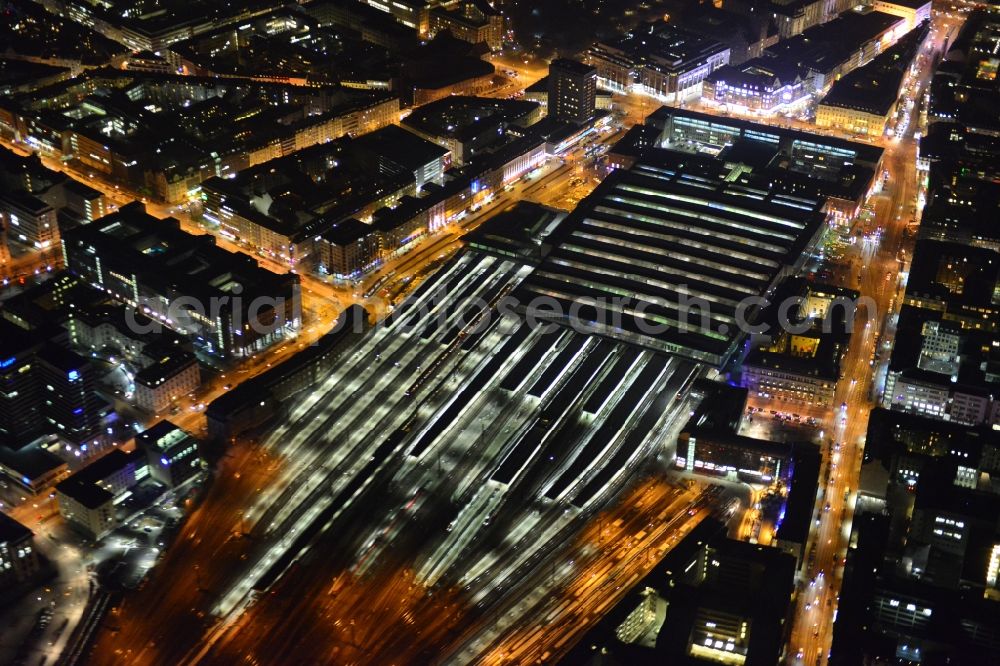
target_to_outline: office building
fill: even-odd
[[[183,350],[172,350],[135,374],[134,382],[135,388],[135,402],[139,408],[151,413],[158,413],[171,408],[180,399],[186,396],[198,388],[201,382],[200,368],[195,356]]]
[[[938,121],[930,124],[925,134],[920,138],[918,165],[927,178],[927,199],[917,231],[918,239],[938,240],[991,249],[1000,253],[1000,225],[995,224],[994,212],[1000,205],[1000,168],[993,156],[1000,153],[1000,141],[995,136],[974,131],[950,121]]]
[[[26,331],[4,320],[0,320],[0,337],[3,341],[3,348],[0,354],[0,433],[5,443],[15,449],[25,445],[42,432],[44,419],[39,403],[38,384],[34,367],[36,354],[43,342]]]
[[[162,420],[136,436],[136,446],[146,454],[149,476],[153,479],[171,488],[175,488],[189,480],[203,470],[203,462],[198,449],[198,441],[192,436],[169,421]]]
[[[979,330],[964,325],[938,310],[905,304],[901,309],[896,329],[897,335],[887,368],[882,407],[967,425],[1000,424],[1000,401],[997,393],[1000,377],[991,371],[1000,343],[996,332]]]
[[[357,137],[352,144],[353,149],[358,151],[362,160],[367,160],[376,165],[379,174],[397,174],[412,175],[417,192],[421,190],[429,183],[442,184],[445,170],[449,162],[449,150],[405,130],[398,125],[389,125],[378,130]]]
[[[452,166],[462,166],[477,158],[509,142],[508,127],[523,128],[532,125],[542,117],[540,105],[534,102],[518,100],[483,98],[455,95],[416,108],[401,123],[402,127],[447,149],[450,153]]]
[[[73,213],[85,222],[91,222],[110,213],[113,205],[106,195],[99,191],[71,178],[67,178],[61,185],[63,209]]]
[[[135,190],[149,191],[156,198],[172,204],[189,200],[204,179],[225,175],[347,135],[368,132],[398,120],[399,99],[385,90],[372,90],[331,84],[303,85],[252,80],[244,77],[182,76],[104,68],[94,69],[35,94],[14,95],[0,104],[11,119],[11,125],[0,124],[0,132],[9,140],[26,143],[49,158],[60,159]]]
[[[8,484],[25,498],[37,498],[48,494],[54,485],[70,473],[67,462],[41,446],[33,445],[16,450],[0,445],[0,472]]]
[[[429,16],[431,4],[425,0],[400,0],[390,3],[385,3],[378,0],[362,0],[367,4],[394,17],[399,23],[416,30],[421,38],[429,36],[430,24]]]
[[[56,435],[77,447],[90,441],[101,428],[102,421],[110,412],[110,406],[96,393],[97,373],[89,362],[78,354],[16,327],[5,321],[0,321],[0,337],[4,342],[4,358],[0,358],[0,434],[9,448],[19,449],[44,433]]]
[[[646,124],[661,130],[657,145],[676,150],[713,155],[729,163],[744,165],[744,169],[788,182],[789,193],[806,193],[826,199],[823,208],[833,224],[847,225],[855,218],[870,195],[877,191],[881,181],[876,176],[882,172],[883,148],[869,144],[758,123],[743,119],[713,115],[674,107],[662,107],[647,117]]]
[[[343,279],[356,278],[367,271],[379,261],[380,255],[379,237],[373,232],[373,227],[352,218],[340,222],[331,228],[321,233],[318,239],[314,243],[314,253],[318,272]]]
[[[740,14],[728,8],[720,8],[708,3],[687,9],[678,20],[680,27],[719,42],[730,49],[729,64],[739,65],[750,59],[759,57],[764,50],[777,43],[779,36],[771,16]]]
[[[148,470],[145,452],[137,450],[129,453],[116,449],[71,475],[56,485],[56,496],[61,516],[92,539],[101,539],[117,526],[116,505],[124,500],[131,488],[148,475]]]
[[[315,18],[321,27],[339,28],[338,33],[348,29],[360,35],[363,42],[380,46],[393,54],[411,52],[420,45],[421,36],[416,28],[417,20],[407,20],[408,25],[398,20],[387,12],[376,7],[375,3],[365,3],[352,0],[317,0],[301,7],[307,15]],[[420,6],[409,3],[400,3],[398,10],[405,11],[412,10],[411,16],[420,13]]]
[[[622,93],[638,92],[668,102],[676,102],[701,96],[701,82],[710,74],[730,61],[730,49],[722,43],[665,22],[643,24],[632,30],[626,37],[610,42],[602,42],[589,49],[584,59],[597,69],[598,84],[601,88]]]
[[[548,115],[556,120],[580,126],[592,118],[596,109],[597,71],[594,67],[570,59],[558,59],[549,64],[549,84]]]
[[[803,73],[797,66],[769,58],[762,57],[746,61],[742,65],[722,67],[711,74],[705,80],[701,97],[704,103],[738,111],[770,115],[780,112],[792,112],[808,104],[810,90],[804,79]]]
[[[756,396],[797,405],[828,406],[833,404],[836,387],[841,375],[841,361],[847,350],[859,292],[815,283],[798,278],[790,278],[780,285],[770,299],[771,305],[762,311],[755,323],[767,330],[752,336],[751,347],[741,365],[739,382]],[[784,313],[790,326],[781,325],[779,309],[792,299],[802,304]]]
[[[111,407],[97,394],[98,370],[88,360],[73,351],[61,348],[52,343],[46,343],[36,356],[36,373],[40,406],[43,415],[48,423],[47,430],[57,435],[62,439],[79,447],[94,439],[99,432],[103,419],[111,412]]]
[[[920,51],[929,32],[929,22],[923,24],[920,29],[911,31],[890,48],[883,52],[868,64],[847,74],[835,82],[816,109],[816,126],[824,128],[834,128],[858,134],[879,136],[888,129],[895,131],[893,120],[900,120],[898,112],[903,83],[915,58]],[[902,109],[903,114],[910,114],[911,108]]]
[[[421,172],[422,163],[412,168],[381,159],[364,144],[345,137],[239,172],[232,178],[211,178],[202,184],[206,220],[219,225],[220,232],[255,254],[262,254],[295,270],[312,269],[322,261],[312,254],[314,248],[313,239],[345,217],[369,219],[375,210],[396,204],[402,195],[416,193],[417,177],[439,179],[438,154],[426,159],[433,164],[427,173]]]
[[[180,352],[193,353],[193,344],[166,327],[156,331],[152,320],[144,315],[127,310],[125,306],[115,303],[101,303],[93,305],[78,302],[72,310],[72,314],[64,326],[69,331],[72,348],[86,355],[102,351],[109,352],[126,360],[134,367],[144,369],[156,363],[165,356]],[[88,287],[93,292],[104,294]]]
[[[961,132],[994,139],[1000,131],[1000,123],[996,110],[1000,104],[1000,78],[996,74],[997,68],[995,46],[1000,36],[1000,18],[995,11],[981,9],[970,13],[957,35],[949,45],[941,64],[936,70],[930,86],[930,102],[926,113],[930,122],[940,121],[958,123]]]
[[[906,29],[911,30],[922,23],[930,20],[932,5],[931,0],[874,0],[871,7],[876,11],[901,17],[906,20]]]
[[[992,425],[982,424],[973,426],[905,411],[876,408],[870,414],[867,434],[866,459],[878,460],[888,472],[890,481],[898,486],[913,489],[924,472],[933,468],[942,467],[954,471],[951,480],[954,485],[986,492],[1000,493],[1000,443],[993,434]]]
[[[921,239],[916,245],[909,273],[904,303],[919,308],[940,312],[943,320],[957,322],[964,329],[1000,332],[1000,253],[990,249]]]
[[[41,565],[34,542],[34,535],[32,531],[14,519],[0,512],[0,590],[7,591],[24,583],[32,582],[41,570]]]
[[[58,246],[60,237],[56,209],[33,195],[21,192],[8,192],[0,195],[0,223],[5,231],[8,241],[12,241],[32,250],[51,250]]]
[[[724,108],[731,108],[739,112],[765,115],[797,113],[807,108],[816,95],[821,95],[838,79],[869,62],[906,32],[904,19],[879,12],[851,12],[845,13],[833,20],[810,28],[798,35],[781,41],[765,50],[760,57],[749,60],[736,67],[731,66],[720,68],[706,79],[703,90],[703,102]]]
[[[996,550],[995,513],[992,527],[980,532],[981,539],[973,557],[960,557],[942,550],[938,556],[942,565],[964,567],[967,577],[960,586],[954,587],[944,581],[930,579],[907,557],[901,566],[896,550],[899,546],[890,515],[866,514],[854,518],[830,655],[830,664],[837,666],[905,660],[911,663],[989,664],[1000,649],[1000,640],[995,621],[1000,605],[991,594],[990,578],[996,571],[994,554]],[[936,537],[955,542],[949,550],[963,541],[961,537],[970,527],[964,520],[937,515],[930,520],[942,517],[946,521],[931,529],[942,533]],[[917,545],[916,535],[904,535],[905,542]],[[919,549],[933,552],[935,547],[927,542]],[[966,500],[979,505],[978,500],[967,494]]]
[[[504,18],[502,13],[491,5],[487,0],[463,0],[457,3],[441,4],[429,10],[429,29],[430,37],[445,29],[455,37],[473,44],[486,44],[491,51],[498,51],[503,47],[504,31]]]
[[[733,666],[769,666],[779,662],[794,588],[795,560],[778,549],[726,539],[722,522],[708,518],[672,547],[669,553],[610,610],[605,619],[583,637],[565,659],[566,663],[677,664],[727,664]]]
[[[178,220],[171,218],[160,220],[147,214],[142,205],[137,202],[124,207],[114,214],[68,232],[64,239],[64,251],[69,269],[120,302],[140,311],[154,321],[156,326],[170,328],[191,338],[194,344],[208,353],[224,358],[238,358],[250,355],[288,338],[301,324],[299,278],[293,274],[276,274],[259,267],[252,257],[220,249],[211,235],[196,236],[182,232]]]

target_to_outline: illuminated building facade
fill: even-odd
[[[189,480],[202,470],[203,463],[198,450],[198,440],[169,421],[163,420],[136,436],[136,443],[140,450],[145,452],[150,477],[170,488],[175,488]]]
[[[135,202],[100,220],[68,232],[63,239],[64,252],[68,268],[115,299],[145,314],[159,326],[170,328],[190,337],[195,345],[207,352],[224,358],[249,356],[294,334],[301,324],[301,310],[298,275],[290,274],[279,275],[261,268],[252,257],[220,249],[210,235],[196,236],[183,232],[175,218],[160,220],[147,214],[142,204]]]
[[[580,62],[566,59],[556,59],[549,65],[549,82],[548,115],[560,121],[576,125],[583,124],[593,116],[596,108],[597,70],[593,67]]]
[[[9,192],[0,195],[0,224],[6,233],[7,239],[32,250],[49,250],[58,246],[60,236],[57,220],[57,211],[51,206],[36,197],[25,193]]]
[[[932,4],[930,0],[874,0],[872,8],[876,11],[901,17],[906,20],[906,29],[911,30],[923,22],[930,20]]]
[[[42,567],[34,545],[34,535],[30,529],[5,514],[0,513],[0,590],[8,590],[18,585],[33,580]]]
[[[780,112],[791,112],[807,104],[810,99],[810,89],[804,81],[802,73],[794,66],[783,66],[772,58],[757,58],[748,61],[737,67],[729,66],[718,69],[706,78],[703,85],[702,101],[708,104],[766,115],[771,115]]]
[[[696,97],[700,94],[702,81],[715,70],[729,63],[730,49],[719,42],[664,22],[641,25],[625,37],[616,41],[597,44],[586,53],[585,60],[597,69],[599,87],[616,92],[637,92],[670,102]]]
[[[198,388],[201,383],[201,375],[199,365],[195,357],[178,349],[176,352],[164,355],[135,375],[135,400],[139,408],[151,413],[160,412],[169,408],[180,398],[186,396]]]
[[[63,518],[94,539],[100,539],[117,526],[116,506],[129,496],[131,487],[149,475],[145,453],[138,450],[128,453],[115,449],[57,484],[56,495],[60,513]]]

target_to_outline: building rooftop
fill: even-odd
[[[631,67],[646,67],[665,74],[685,72],[729,48],[716,40],[663,21],[658,21],[640,25],[632,30],[627,36],[613,41],[596,45],[589,53],[595,57],[624,55],[630,62]]]
[[[18,89],[29,88],[33,82],[69,73],[68,68],[18,59],[0,58],[0,90],[8,93]]]
[[[539,107],[538,103],[522,100],[500,99],[453,95],[415,108],[402,122],[403,127],[412,128],[428,135],[462,139],[466,133],[480,131],[476,128],[480,123],[503,124],[523,124]]]
[[[882,0],[890,4],[911,9],[919,9],[931,5],[931,0]]]
[[[847,11],[830,21],[809,28],[800,34],[781,41],[766,50],[761,59],[788,66],[793,66],[826,76],[839,68],[849,59],[856,56],[857,52],[866,44],[878,38],[894,26],[906,20],[900,17],[876,11],[861,12]]]
[[[935,74],[931,87],[931,101],[927,112],[931,118],[958,122],[965,127],[980,134],[996,136],[1000,129],[1000,123],[996,110],[1000,105],[1000,78],[996,61],[997,43],[1000,38],[1000,22],[995,11],[981,9],[972,12],[962,26],[958,35],[951,44],[942,64]]]
[[[241,78],[202,77],[106,68],[88,70],[74,78],[28,93],[6,97],[1,107],[34,120],[32,127],[47,128],[50,132],[38,132],[32,138],[58,152],[51,132],[73,132],[80,138],[92,140],[120,162],[120,177],[136,182],[143,171],[162,174],[163,181],[156,180],[157,195],[165,198],[167,185],[191,178],[202,178],[245,162],[252,152],[299,136],[326,121],[386,104],[393,105],[394,96],[387,91],[357,89],[333,84],[306,86]],[[141,162],[142,170],[123,166]]]
[[[778,144],[784,151],[799,146],[807,146],[819,149],[824,153],[837,156],[848,163],[873,167],[880,162],[884,151],[877,145],[794,129],[777,127],[735,117],[724,117],[688,109],[680,109],[675,107],[663,106],[647,116],[645,123],[663,129],[672,121],[711,123],[715,127],[736,129],[743,138],[750,138]]]
[[[748,395],[748,389],[722,382],[700,380],[694,385],[693,394],[702,397],[685,426],[684,431],[698,430],[735,434],[744,416]]]
[[[565,663],[649,666],[666,663],[690,666],[714,663],[740,663],[749,666],[761,666],[776,663],[780,655],[786,617],[789,612],[794,585],[795,559],[779,549],[726,539],[724,523],[709,517],[700,523],[671,549],[649,574],[626,592],[622,600],[608,611],[565,658]],[[725,637],[730,646],[718,653],[703,650],[707,634],[712,634],[711,647],[716,639]],[[653,601],[661,611],[636,621],[636,609]],[[637,639],[633,621],[642,624],[642,640]]]
[[[113,494],[100,485],[109,477],[118,473],[130,465],[145,466],[145,457],[142,451],[137,450],[127,453],[118,448],[104,455],[59,483],[56,487],[59,492],[72,498],[91,509],[100,507],[113,498]]]
[[[257,261],[248,255],[228,251],[215,245],[214,237],[207,235],[192,235],[181,230],[178,221],[173,218],[159,219],[147,214],[142,203],[134,202],[122,207],[118,212],[64,233],[64,243],[95,248],[99,256],[112,258],[117,266],[127,267],[142,278],[147,286],[155,285],[162,294],[177,293],[204,298],[203,304],[211,303],[211,298],[229,298],[234,294],[242,294],[246,307],[255,295],[280,293],[291,283],[298,283],[298,276],[291,274],[276,274],[258,266]]]
[[[0,545],[15,544],[33,536],[33,532],[28,528],[13,518],[0,511]]]
[[[54,210],[51,205],[46,203],[37,197],[27,192],[14,191],[0,194],[0,200],[8,203],[22,210],[35,215],[40,215]]]
[[[700,159],[674,151],[654,149],[642,155],[632,168],[616,170],[560,224],[549,240],[554,250],[516,293],[524,304],[543,296],[559,303],[564,318],[574,311],[574,321],[609,335],[716,364],[730,357],[742,335],[735,325],[735,308],[742,299],[763,294],[773,286],[779,274],[802,261],[802,256],[816,243],[822,227],[824,198],[788,195],[775,180],[728,169],[722,160]],[[690,296],[703,299],[708,307],[681,306]],[[598,299],[599,306],[586,304],[589,299]]]
[[[106,63],[116,56],[125,54],[128,48],[103,36],[94,30],[47,11],[40,5],[29,0],[8,0],[7,5],[8,10],[0,14],[0,34],[9,35],[6,52],[18,58],[36,58],[43,61],[74,61],[89,65],[97,65]],[[25,65],[30,64],[25,60],[20,61]],[[55,34],[59,35],[58,39],[51,38]]]
[[[763,56],[749,60],[739,65],[728,65],[718,68],[707,76],[705,80],[716,85],[724,84],[730,87],[736,87],[766,91],[774,91],[786,85],[793,84],[803,78],[804,74],[803,70],[794,63],[769,57]]]
[[[907,72],[921,45],[929,32],[930,24],[926,23],[910,32],[868,64],[847,74],[835,82],[828,93],[821,101],[821,105],[864,111],[879,116],[887,115],[898,99],[901,85]]]
[[[166,381],[189,368],[193,364],[197,365],[197,360],[193,354],[181,349],[176,349],[159,358],[151,365],[139,371],[135,376],[135,383],[154,389]]]
[[[111,492],[83,478],[78,478],[74,475],[60,482],[56,487],[58,492],[74,500],[88,509],[97,509],[112,501],[114,497]]]
[[[446,156],[449,150],[405,130],[398,125],[390,125],[356,138],[354,142],[356,148],[370,153],[390,163],[412,172],[435,160]]]
[[[136,436],[136,444],[145,449],[165,453],[182,443],[194,439],[192,435],[174,424],[168,420],[162,420]]]
[[[39,354],[46,364],[69,375],[73,373],[78,373],[89,365],[89,361],[79,354],[74,351],[49,342],[45,344]]]
[[[548,94],[549,88],[549,77],[546,75],[526,88],[525,89],[525,93],[543,93]]]
[[[507,258],[518,257],[529,263],[537,263],[541,258],[543,240],[562,216],[561,212],[532,202],[518,201],[511,210],[502,212],[492,217],[465,235],[464,240],[473,248]]]
[[[860,205],[872,185],[884,150],[875,145],[762,124],[737,118],[724,117],[671,107],[662,107],[647,117],[646,124],[660,130],[659,145],[688,153],[689,168],[713,170],[711,155],[717,154],[725,164],[745,164],[745,172],[772,180],[788,195],[809,198],[819,196]],[[699,162],[709,166],[694,167]]]
[[[22,480],[26,484],[31,484],[36,480],[66,467],[66,463],[61,459],[43,448],[33,446],[14,451],[0,444],[0,467],[4,468],[12,477]]]
[[[769,303],[753,319],[753,323],[766,328],[770,341],[751,350],[743,362],[744,366],[764,367],[785,372],[820,378],[835,382],[840,378],[841,361],[850,338],[850,330],[847,312],[853,312],[860,294],[856,291],[835,286],[812,283],[802,278],[792,277],[783,281],[769,298]],[[797,299],[803,304],[813,295],[839,305],[828,307],[824,317],[814,316],[800,307],[791,308],[785,314],[794,324],[800,324],[804,327],[793,335],[785,332],[781,324],[781,304]]]
[[[17,356],[34,349],[45,342],[30,332],[0,317],[0,340],[3,340],[3,348],[0,352],[0,370],[5,369],[13,364]]]
[[[555,69],[578,75],[587,76],[585,75],[596,74],[596,69],[590,65],[588,65],[579,61],[565,58],[557,58],[550,63],[549,68],[550,74]]]
[[[879,459],[888,467],[893,456],[904,453],[908,456],[926,456],[931,458],[950,459],[972,467],[979,464],[984,445],[989,444],[1000,446],[990,425],[972,426],[899,410],[876,408],[870,414],[866,439],[870,448],[866,453],[866,457]]]
[[[747,59],[753,47],[759,47],[768,36],[769,30],[773,33],[775,29],[769,17],[742,14],[716,7],[708,2],[685,10],[679,21],[683,27],[726,44],[731,47],[730,64],[739,64]]]
[[[347,246],[371,234],[372,232],[372,226],[353,218],[340,221],[325,231],[321,234],[324,239],[335,245]]]
[[[994,294],[1000,282],[1000,254],[990,249],[932,240],[918,240],[915,247],[907,284],[906,294],[908,302],[918,299],[939,301],[948,305],[968,309],[991,307],[994,303]]]
[[[818,448],[814,447],[797,447],[793,463],[792,480],[783,512],[779,519],[775,535],[776,539],[804,545],[811,531],[818,487],[821,459]]]
[[[103,193],[81,182],[71,178],[69,178],[62,182],[62,190],[70,192],[77,196],[87,199],[96,199],[104,196]]]

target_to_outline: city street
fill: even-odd
[[[827,422],[833,426],[822,448],[829,479],[817,502],[818,523],[811,536],[809,548],[815,561],[804,569],[804,580],[808,581],[799,597],[788,653],[790,664],[825,664],[832,638],[832,629],[856,498],[869,412],[873,405],[872,388],[878,368],[876,344],[886,341],[883,328],[889,315],[898,312],[904,281],[905,258],[912,255],[912,239],[908,239],[905,229],[915,214],[919,189],[914,131],[919,129],[911,124],[907,134],[886,141],[885,166],[889,173],[886,190],[874,202],[877,223],[884,231],[877,243],[854,243],[851,258],[860,269],[861,283],[841,285],[859,289],[862,295],[874,299],[877,313],[859,313],[848,351],[843,361],[844,377],[839,383],[834,404],[829,406]],[[947,40],[955,20],[939,14],[934,19],[934,26],[949,25],[938,32],[937,46]],[[930,75],[930,61],[926,61],[916,80],[922,83],[910,94],[919,100]]]

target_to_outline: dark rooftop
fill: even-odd
[[[499,99],[453,95],[418,107],[402,121],[403,125],[433,136],[460,136],[468,128],[482,122],[500,122],[506,124],[520,123],[539,107],[538,103],[522,100]]]
[[[53,472],[67,465],[63,460],[46,450],[39,447],[31,447],[13,451],[0,445],[0,465],[14,473],[17,477],[30,483],[37,479]]]
[[[145,457],[143,452],[138,449],[129,453],[124,452],[120,449],[115,449],[78,471],[55,486],[59,492],[71,497],[85,506],[92,509],[104,504],[114,496],[98,484],[123,469],[130,464],[141,466],[145,464]]]
[[[536,263],[541,260],[543,236],[546,230],[559,216],[560,212],[532,202],[518,201],[511,210],[502,212],[494,216],[466,235],[464,239],[471,247],[509,259],[516,256],[529,263]]]
[[[171,350],[168,355],[160,357],[155,363],[139,371],[135,376],[135,383],[154,388],[179,373],[188,369],[192,363],[197,364],[195,356],[187,351],[181,349]]]
[[[411,171],[415,171],[432,161],[448,154],[448,150],[432,142],[426,140],[396,125],[389,125],[380,129],[356,138],[353,144],[358,148],[369,152],[399,165]]]
[[[793,464],[792,483],[786,502],[783,516],[779,522],[776,534],[778,540],[796,543],[804,545],[811,529],[821,463],[821,458],[817,447],[799,447]]]
[[[373,230],[372,226],[353,218],[350,218],[339,222],[334,226],[322,233],[322,237],[326,240],[335,245],[347,246],[371,234]]]
[[[33,532],[19,522],[4,513],[0,512],[0,544],[11,544],[19,542],[32,537]]]
[[[861,110],[884,117],[897,101],[902,82],[910,65],[929,31],[930,23],[925,23],[916,29],[910,32],[868,64],[847,74],[834,83],[829,92],[821,101],[821,105]]]
[[[593,66],[585,64],[579,61],[565,58],[558,58],[550,63],[549,68],[550,74],[555,69],[565,71],[577,75],[587,75],[592,73],[596,74],[596,70]]]

